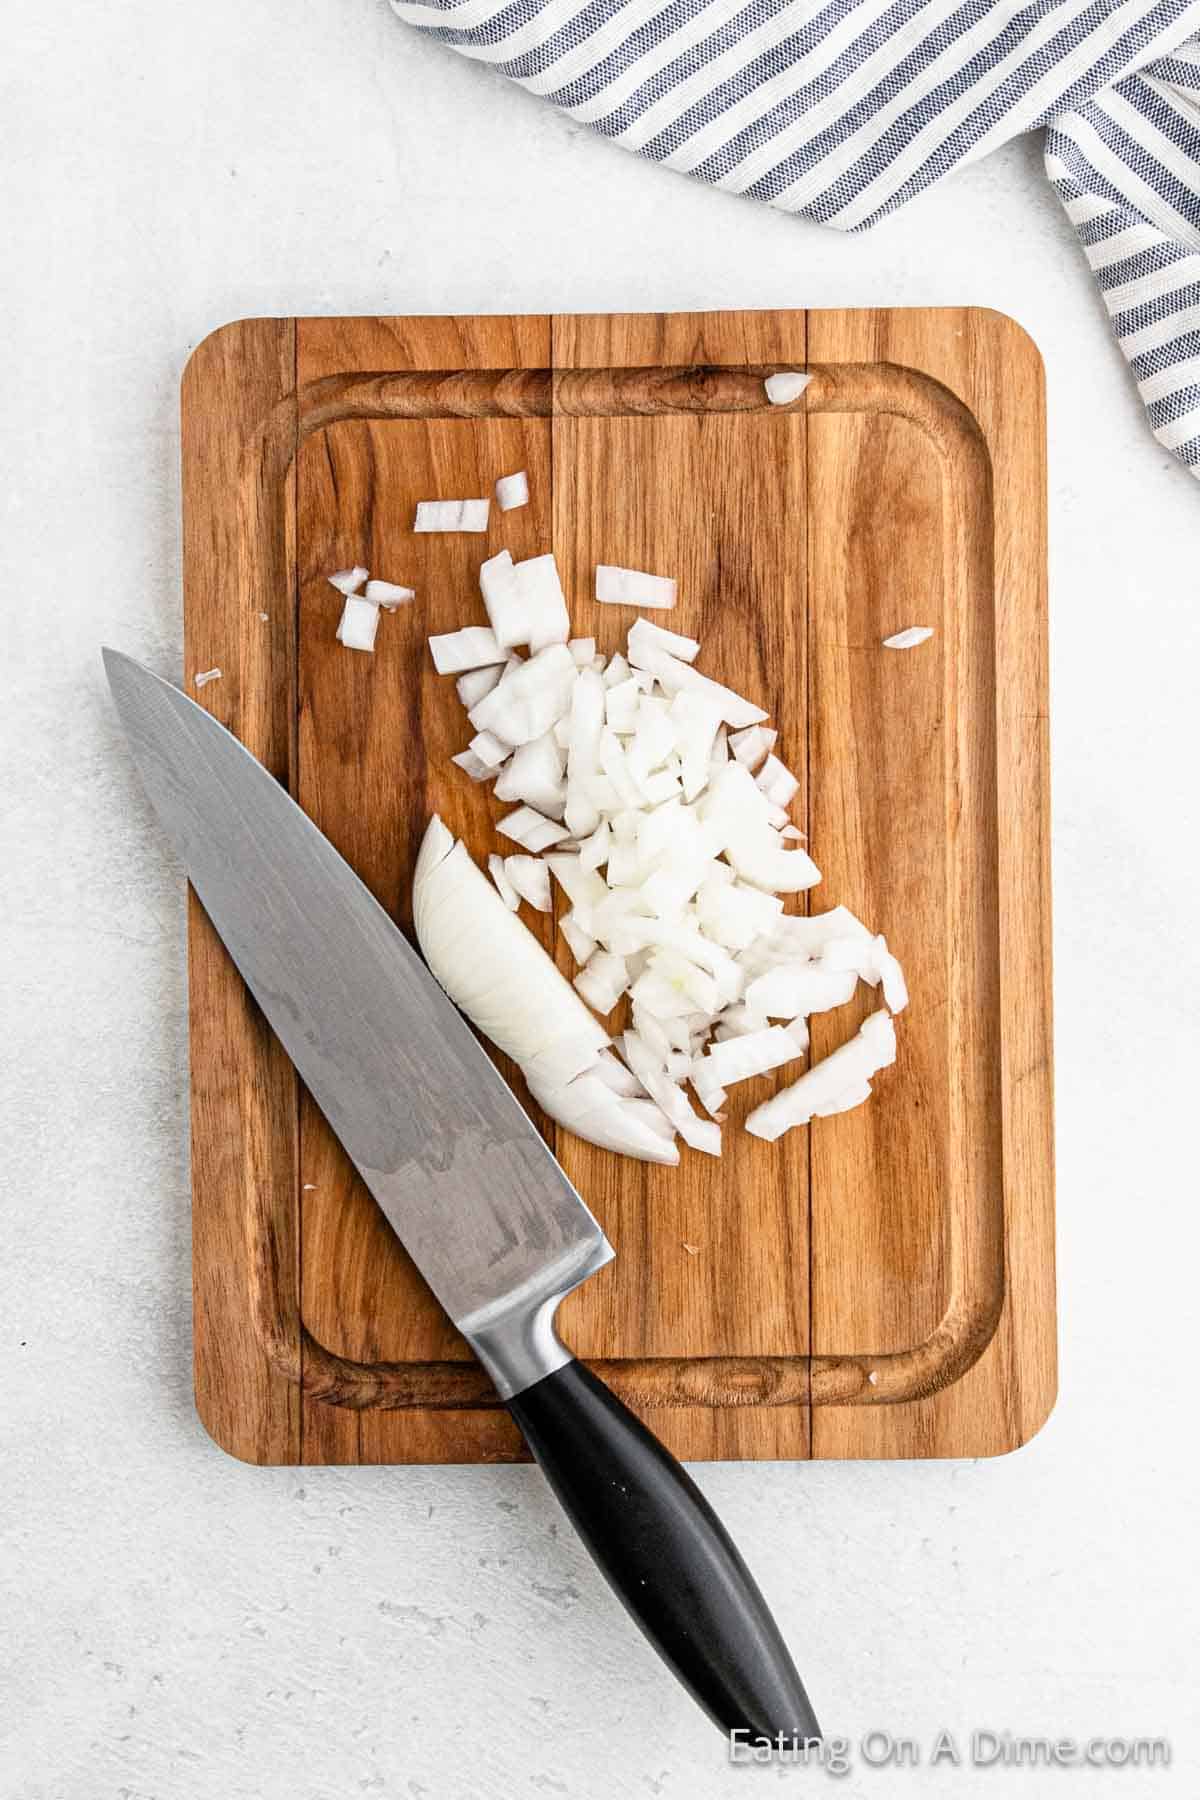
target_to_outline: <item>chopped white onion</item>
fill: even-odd
[[[763,760],[772,749],[779,735],[776,731],[763,725],[754,725],[730,735],[729,742],[734,758],[752,770]]]
[[[569,835],[563,827],[546,818],[528,806],[523,805],[510,814],[498,821],[497,828],[500,833],[519,843],[531,853],[538,854]]]
[[[495,769],[480,760],[473,750],[467,749],[452,756],[451,761],[458,766],[476,783],[492,779],[496,773]]]
[[[767,1072],[797,1058],[801,1052],[795,1039],[783,1027],[773,1026],[760,1031],[737,1035],[714,1044],[703,1059],[709,1081],[725,1087]]]
[[[781,809],[786,807],[799,789],[799,779],[773,754],[769,754],[755,777],[756,784],[774,807]]]
[[[870,1077],[894,1061],[896,1048],[895,1031],[889,1014],[882,1009],[866,1018],[857,1035],[752,1112],[746,1122],[746,1129],[771,1142],[795,1126],[807,1123],[820,1112],[840,1111],[868,1097]]]
[[[565,643],[552,645],[507,668],[498,685],[473,708],[468,716],[476,730],[491,730],[504,741],[521,746],[550,731],[567,710],[577,678],[581,679]]]
[[[489,873],[503,901],[510,911],[517,911],[520,897],[508,879],[505,868],[505,859],[495,852],[488,856]]]
[[[488,859],[498,904],[510,920],[522,901],[549,912],[552,874],[572,905],[559,924],[576,962],[575,993],[606,1019],[628,995],[632,1024],[623,1041],[626,1068],[588,1033],[562,1031],[518,1058],[531,1091],[550,1115],[592,1141],[652,1160],[677,1160],[673,1134],[715,1156],[728,1086],[792,1062],[809,1048],[808,1016],[848,1002],[860,979],[881,991],[890,1011],[908,1001],[902,970],[889,949],[843,906],[813,916],[784,913],[782,895],[814,886],[821,876],[786,814],[800,783],[773,752],[778,738],[761,709],[694,668],[699,643],[639,617],[628,632],[628,655],[597,656],[593,639],[572,639],[553,557],[517,564],[504,551],[484,562],[479,581],[491,623],[430,641],[438,666],[490,647],[488,662],[460,676],[458,687],[475,731],[469,749],[454,758],[475,780],[494,779],[497,799],[519,803],[497,828],[527,853]],[[760,1136],[860,1103],[885,1052],[883,1015],[826,1073],[804,1076],[754,1115]],[[710,1120],[697,1116],[682,1090],[689,1081]],[[617,593],[635,572],[617,570],[607,591]],[[525,662],[511,652],[516,642],[534,651]]]
[[[466,672],[460,676],[456,683],[456,692],[464,708],[468,711],[498,684],[503,672],[503,665],[495,664]]]
[[[770,404],[778,406],[790,404],[800,397],[813,378],[810,374],[779,371],[764,380],[765,391]]]
[[[336,632],[337,638],[346,648],[373,653],[379,621],[379,606],[357,595],[348,595],[345,600],[341,617]]]
[[[347,597],[357,592],[357,590],[368,577],[368,570],[364,567],[356,566],[351,569],[338,571],[327,577],[330,585]]]
[[[194,675],[193,680],[195,686],[198,690],[215,681],[222,678],[222,670],[218,667],[214,667],[209,670],[198,672]]]
[[[628,972],[625,960],[606,951],[597,949],[574,979],[575,988],[595,1011],[606,1017],[613,1010],[626,990]]]
[[[497,778],[495,793],[497,799],[507,802],[525,801],[537,811],[561,820],[565,798],[565,784],[563,778],[563,755],[555,742],[553,733],[548,731],[517,748]]]
[[[500,510],[505,512],[526,505],[529,498],[528,474],[523,470],[497,479],[494,487],[495,497]]]
[[[708,1154],[720,1156],[721,1128],[715,1123],[701,1120],[691,1107],[681,1089],[671,1079],[637,1032],[625,1032],[622,1042],[626,1060],[651,1097],[689,1145]]]
[[[664,652],[684,662],[691,663],[697,656],[700,646],[698,640],[670,631],[647,619],[638,618],[630,628],[628,635],[628,661],[635,667],[648,667],[640,658],[655,651]]]
[[[486,665],[504,664],[506,653],[488,627],[473,626],[455,632],[431,636],[428,641],[435,668],[441,674],[477,669]]]
[[[651,610],[670,610],[676,605],[677,583],[672,579],[618,566],[599,564],[595,571],[595,599],[600,603],[643,608]]]
[[[389,611],[393,611],[403,604],[411,603],[416,597],[416,590],[379,579],[367,580],[365,598]]]
[[[559,919],[559,928],[577,963],[585,964],[596,948],[596,940],[585,931],[572,911]]]
[[[933,636],[933,629],[928,627],[915,626],[904,629],[882,640],[884,647],[895,649],[909,649],[915,647],[928,640]]]
[[[498,770],[512,752],[512,746],[505,743],[487,730],[475,734],[468,747],[482,764],[492,770]]]
[[[519,897],[541,912],[550,913],[552,904],[551,897],[550,874],[544,860],[530,855],[514,854],[503,859],[506,878]]]
[[[481,533],[487,531],[490,506],[488,498],[476,499],[418,501],[413,530],[417,532],[458,532]]]

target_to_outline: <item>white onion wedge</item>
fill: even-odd
[[[566,1082],[584,1070],[607,1044],[607,1036],[531,932],[507,907],[491,883],[435,814],[426,833],[417,862],[413,890],[413,915],[417,938],[428,965],[450,997],[489,1040],[523,1066],[537,1066],[541,1078]]]
[[[635,667],[642,668],[650,667],[642,658],[655,652],[664,652],[684,662],[691,663],[698,654],[700,646],[698,640],[671,631],[648,619],[638,618],[630,628],[628,635],[628,662]]]
[[[468,747],[478,760],[492,771],[498,770],[512,753],[512,746],[503,742],[489,731],[478,732],[471,740]]]
[[[626,989],[628,974],[625,960],[606,951],[597,949],[574,979],[574,986],[591,1007],[605,1017],[614,1009]]]

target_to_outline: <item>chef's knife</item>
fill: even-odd
[[[649,1640],[718,1726],[757,1738],[817,1740],[819,1728],[786,1646],[744,1561],[700,1491],[666,1449],[558,1339],[552,1321],[561,1298],[614,1257],[610,1244],[470,1030],[390,917],[303,811],[237,739],[182,692],[118,652],[103,651],[108,679],[149,798],[208,914],[255,999],[388,1220],[439,1301],[480,1359],[592,1556]]]

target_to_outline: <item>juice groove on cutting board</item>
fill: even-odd
[[[1045,686],[1044,424],[1037,352],[1010,320],[973,311],[254,321],[217,332],[192,357],[184,389],[187,675],[217,663],[226,673],[200,697],[272,767],[402,923],[420,834],[435,807],[482,857],[504,808],[448,764],[469,733],[450,680],[433,674],[426,635],[484,617],[474,576],[483,554],[556,550],[577,632],[617,649],[633,614],[591,602],[591,568],[601,559],[678,576],[681,602],[670,623],[703,639],[702,666],[767,706],[802,787],[793,809],[826,876],[813,908],[845,901],[887,934],[907,968],[914,1002],[899,1022],[900,1056],[866,1107],[764,1146],[738,1126],[778,1076],[736,1088],[720,1163],[686,1151],[680,1170],[650,1169],[603,1154],[538,1121],[618,1247],[618,1259],[563,1306],[562,1330],[681,1455],[697,1458],[995,1454],[1027,1439],[1047,1414],[1054,1391]],[[198,1405],[217,1441],[250,1461],[494,1460],[522,1454],[514,1431],[262,1025],[193,901],[192,997]],[[382,619],[374,658],[343,651],[333,638],[341,601],[324,576],[355,561],[418,589],[417,604]],[[416,499],[487,494],[497,474],[529,470],[530,507],[493,517],[487,537],[411,534]],[[776,363],[813,367],[816,377],[796,409],[766,408],[759,371]],[[815,1024],[818,1053],[834,1046],[874,1002],[869,994]],[[934,640],[911,653],[882,651],[880,638],[911,622],[935,626]],[[535,922],[565,971],[574,965],[550,919]]]

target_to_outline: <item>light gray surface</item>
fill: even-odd
[[[1043,346],[1050,380],[1062,1392],[1054,1419],[1025,1452],[985,1465],[706,1466],[699,1477],[763,1579],[829,1728],[913,1734],[996,1726],[1034,1735],[1169,1734],[1177,1747],[1171,1772],[855,1771],[830,1792],[1103,1796],[1197,1791],[1195,1350],[1196,772],[1200,493],[1148,436],[1090,280],[1029,143],[966,172],[872,237],[845,240],[644,166],[397,24],[375,0],[216,0],[188,10],[140,1],[68,13],[17,0],[7,9],[0,131],[2,574],[8,648],[4,706],[3,1167],[0,1791],[5,1800],[491,1800],[497,1796],[721,1796],[778,1779],[724,1766],[722,1745],[627,1626],[531,1469],[255,1471],[216,1452],[190,1409],[183,898],[121,745],[96,653],[105,638],[174,675],[180,654],[176,383],[189,348],[215,323],[254,313],[983,302],[1015,314]]]

